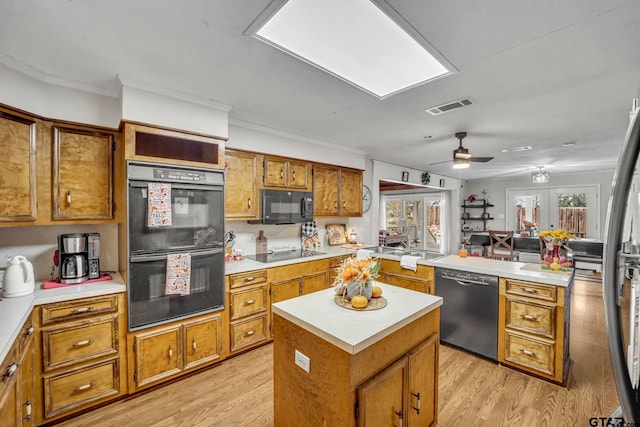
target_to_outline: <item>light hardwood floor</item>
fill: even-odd
[[[440,347],[439,403],[439,426],[506,426],[510,427],[531,426],[588,426],[590,417],[609,417],[619,405],[609,361],[601,288],[597,283],[576,281],[572,302],[570,347],[574,365],[569,388],[565,389],[519,373],[444,345]],[[211,369],[145,394],[112,404],[62,423],[63,427],[142,426],[273,426],[272,357],[272,344],[260,348],[227,361]]]

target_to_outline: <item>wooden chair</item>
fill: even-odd
[[[489,257],[493,259],[512,261],[519,261],[519,251],[514,251],[513,246],[513,231],[505,231],[489,230],[490,246],[490,252]]]

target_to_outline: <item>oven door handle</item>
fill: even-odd
[[[170,253],[165,253],[163,254],[141,255],[135,255],[130,257],[130,262],[145,262],[154,261],[165,260]],[[222,254],[224,249],[220,248],[218,249],[214,249],[202,251],[190,252],[193,257],[205,256],[207,255]]]
[[[159,181],[157,182],[163,184],[170,184],[172,188],[179,189],[207,191],[223,191],[224,187],[222,186],[213,186],[204,184],[200,185],[196,184],[178,183]],[[148,188],[148,184],[153,182],[132,181],[128,184],[132,188]]]

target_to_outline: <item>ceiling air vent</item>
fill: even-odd
[[[451,102],[439,106],[426,109],[427,112],[435,116],[457,109],[473,104],[470,99],[462,99],[455,101]]]

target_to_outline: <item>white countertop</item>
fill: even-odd
[[[528,263],[495,260],[481,257],[473,257],[461,258],[457,255],[444,255],[440,258],[434,259],[418,259],[417,264],[455,269],[485,274],[489,274],[507,278],[524,280],[559,286],[568,286],[573,275],[567,274],[562,274],[549,271],[534,271],[522,269]],[[356,249],[348,249],[337,246],[320,248],[316,249],[325,254],[320,255],[270,263],[263,263],[246,258],[242,261],[225,263],[225,274],[232,274],[270,268],[302,262],[312,261],[337,256],[356,253]],[[374,257],[400,261],[401,257],[397,255],[373,253]]]
[[[383,290],[383,296],[388,302],[387,306],[379,310],[361,311],[352,310],[338,306],[334,301],[335,290],[332,288],[276,303],[272,305],[272,312],[316,335],[330,343],[351,354],[355,354],[442,305],[442,298],[424,293],[418,292],[376,282]]]
[[[112,280],[85,284],[71,285],[59,288],[49,289],[41,289],[42,282],[36,283],[36,291],[32,294],[20,297],[4,298],[0,292],[0,340],[0,362],[3,361],[20,331],[20,329],[31,313],[34,306],[38,305],[123,292],[127,290],[120,274],[115,273]]]
[[[493,275],[501,277],[528,281],[565,287],[569,285],[573,276],[572,274],[564,274],[553,272],[527,270],[523,269],[528,263],[520,262],[504,261],[489,259],[481,257],[470,257],[462,258],[456,255],[450,255],[430,262],[436,267],[440,267]]]

